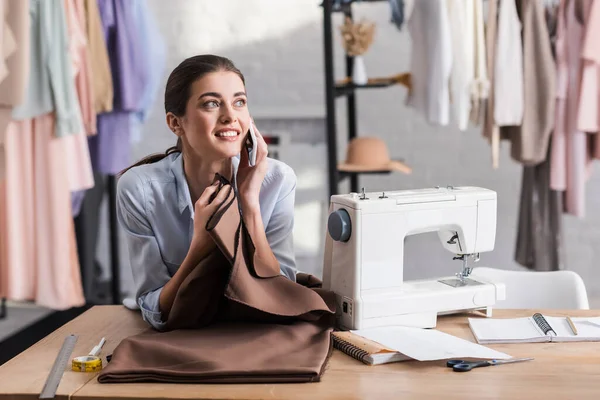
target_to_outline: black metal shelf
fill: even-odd
[[[351,84],[353,83],[347,84],[337,84],[335,87],[335,97],[338,97],[354,93],[354,90],[361,89],[384,88],[394,85],[396,83],[390,82],[380,82],[378,83],[368,83],[363,85]]]
[[[329,195],[338,194],[339,183],[346,178],[350,178],[351,192],[358,192],[358,176],[365,174],[388,174],[392,171],[348,172],[338,170],[337,146],[336,111],[335,97],[345,96],[347,103],[348,135],[348,141],[354,139],[357,135],[356,90],[363,89],[383,88],[391,86],[396,82],[374,82],[363,85],[357,85],[352,83],[336,84],[334,77],[332,12],[343,12],[346,17],[352,18],[352,3],[373,3],[390,0],[353,0],[342,3],[338,6],[334,6],[335,0],[324,0],[321,4],[324,13],[323,24],[326,101],[326,124],[329,182]],[[352,74],[354,57],[345,54],[345,76],[351,78]]]

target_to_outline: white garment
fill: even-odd
[[[469,2],[473,8],[473,13],[472,13],[474,28],[474,79],[471,92],[473,103],[479,104],[480,101],[488,98],[490,85],[487,69],[486,58],[486,51],[483,8],[482,0],[474,0]]]
[[[449,124],[449,110],[450,106],[449,89],[449,80],[452,67],[452,47],[449,18],[445,0],[428,0],[426,1],[415,1],[411,15],[407,23],[412,42],[411,55],[411,71],[412,87],[407,98],[407,104],[423,114],[428,122],[434,124],[445,125]]]
[[[453,118],[457,123],[460,130],[463,131],[467,129],[471,107],[471,90],[474,79],[474,32],[472,0],[447,0],[449,22],[450,26],[452,45],[452,64],[450,80],[451,106]]]
[[[524,107],[523,60],[523,49],[521,33],[522,26],[517,13],[515,0],[499,0],[499,10],[495,64],[494,89],[494,116],[497,126],[518,126],[522,123]]]

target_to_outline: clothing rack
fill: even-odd
[[[79,214],[75,219],[76,238],[84,292],[88,304],[104,304],[108,302],[112,304],[120,304],[122,300],[121,296],[118,227],[116,211],[116,177],[112,175],[103,175],[94,173],[95,186],[87,191]],[[100,223],[99,219],[100,207],[105,195],[108,195],[108,218],[110,253],[111,280],[109,287],[104,287],[97,281],[97,272],[99,268],[96,258],[96,250]],[[110,292],[110,302],[103,296],[104,292]]]
[[[393,82],[385,82],[369,83],[362,85],[357,85],[353,83],[336,84],[334,73],[333,35],[332,16],[333,12],[341,12],[347,17],[352,18],[352,3],[356,2],[365,3],[373,3],[390,0],[343,0],[339,1],[331,0],[323,0],[322,5],[324,16],[323,20],[324,38],[326,105],[326,124],[328,159],[329,195],[337,194],[339,183],[346,178],[350,177],[351,192],[359,192],[359,174],[388,174],[388,171],[366,172],[344,172],[338,170],[337,147],[336,106],[335,101],[337,97],[346,96],[347,102],[348,137],[349,141],[357,136],[356,90],[361,89],[391,87]],[[347,78],[352,76],[354,57],[346,54],[345,59],[345,70]]]

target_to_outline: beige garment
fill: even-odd
[[[0,235],[2,253],[0,296],[13,300],[30,300],[41,306],[60,310],[83,305],[85,301],[82,288],[71,208],[69,184],[67,176],[68,166],[63,138],[54,137],[55,124],[53,114],[47,114],[31,120],[14,121],[9,124],[6,140],[7,171],[0,201],[1,221],[4,225],[0,227],[0,232],[10,232],[10,235]]]
[[[90,54],[92,83],[92,88],[94,95],[94,99],[95,109],[97,113],[113,111],[113,98],[114,94],[113,89],[112,74],[110,68],[109,59],[99,12],[96,0],[84,0],[86,15],[87,33],[88,45]]]
[[[13,40],[15,45],[10,54],[5,60],[5,66],[7,70],[5,78],[0,81],[0,180],[3,180],[5,165],[3,144],[6,130],[11,118],[12,107],[23,101],[29,72],[30,31],[29,26],[29,0],[1,0],[3,5],[3,13],[0,13],[0,29],[7,28],[10,32],[8,39],[5,33],[3,42]],[[7,42],[7,47],[3,47],[3,52],[12,47]]]
[[[488,14],[486,26],[486,58],[487,72],[490,84],[488,95],[485,108],[483,132],[483,136],[489,140],[491,145],[491,155],[493,168],[498,168],[499,164],[499,151],[500,137],[499,128],[495,122],[494,117],[494,79],[497,24],[497,10],[498,0],[489,0],[488,5]]]
[[[3,0],[5,9],[5,18],[3,26],[5,22],[12,33],[16,45],[12,54],[6,61],[6,65],[8,70],[8,74],[6,78],[0,82],[0,106],[12,106],[21,103],[24,98],[26,85],[29,72],[29,43],[30,39],[29,22],[29,1],[23,0]]]
[[[486,41],[484,31],[484,21],[482,0],[478,0],[471,3],[474,8],[473,15],[475,28],[474,31],[474,80],[471,93],[471,112],[469,118],[472,123],[479,125],[481,120],[482,112],[482,107],[488,97],[491,84],[488,75],[486,61],[487,54],[486,49]]]
[[[507,136],[511,142],[511,158],[525,165],[537,165],[546,159],[547,155],[550,136],[554,127],[556,88],[556,68],[552,52],[549,34],[544,12],[544,6],[542,2],[522,0],[517,0],[516,3],[523,28],[523,69],[524,99],[527,106],[524,109],[523,120],[520,126],[508,126],[500,128],[502,136]]]
[[[7,59],[16,51],[16,41],[13,33],[6,21],[6,15],[8,11],[8,4],[4,1],[0,1],[0,83],[8,74],[8,67],[6,63]]]

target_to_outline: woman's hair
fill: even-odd
[[[233,72],[238,75],[245,85],[245,80],[243,75],[235,66],[232,61],[224,57],[213,55],[198,55],[186,59],[177,66],[171,73],[166,84],[164,99],[165,113],[171,112],[176,116],[181,117],[185,115],[186,107],[188,101],[191,95],[191,88],[194,82],[209,73],[224,71]],[[150,155],[140,160],[119,173],[121,175],[131,168],[141,165],[153,163],[158,161],[173,153],[182,151],[182,143],[181,138],[178,138],[176,145],[167,149],[164,153],[159,153]]]

